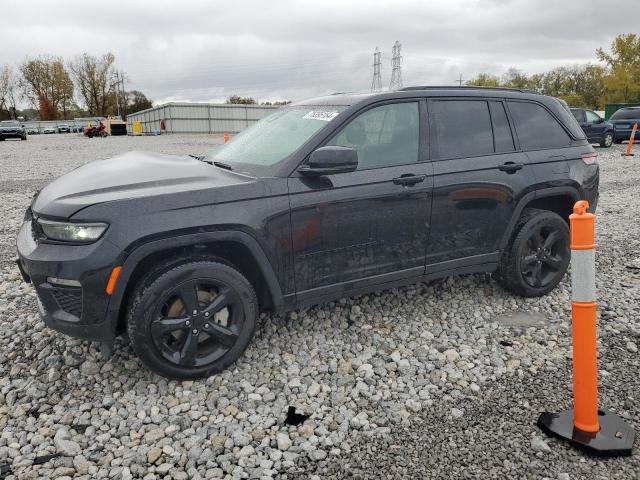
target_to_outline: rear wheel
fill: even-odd
[[[613,143],[614,137],[612,132],[606,132],[603,136],[601,140],[600,145],[602,148],[607,148],[611,147]]]
[[[525,297],[532,297],[545,295],[558,285],[563,277],[570,261],[569,238],[569,230],[566,222],[557,214],[546,210],[526,209],[514,231],[512,238],[503,254],[496,276],[499,283],[508,290]]]
[[[247,347],[253,335],[258,309],[258,302],[250,282],[239,272],[229,265],[213,261],[196,261],[175,266],[150,282],[144,282],[136,291],[129,313],[127,327],[133,349],[146,366],[162,376],[178,379],[203,378],[222,371],[236,361]]]

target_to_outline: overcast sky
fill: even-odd
[[[532,74],[567,64],[595,62],[595,48],[608,45],[619,33],[640,33],[638,13],[629,11],[638,0],[440,0],[378,1],[374,0],[244,1],[134,0],[80,1],[29,0],[2,2],[0,13],[0,63],[18,64],[28,56],[51,53],[68,59],[85,51],[95,54],[113,51],[118,67],[127,73],[126,89],[140,89],[157,103],[171,100],[220,101],[232,94],[255,97],[260,101],[284,99],[293,100],[336,91],[368,91],[371,85],[373,52],[377,45],[382,52],[382,85],[388,86],[391,74],[391,48],[396,39],[402,43],[404,85],[450,85],[461,74],[466,80],[482,72],[501,74],[511,65]]]

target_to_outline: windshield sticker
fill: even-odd
[[[339,112],[333,111],[311,111],[302,118],[307,119],[311,119],[324,121],[329,122],[339,114]]]

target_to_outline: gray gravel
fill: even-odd
[[[570,402],[569,279],[543,299],[521,299],[504,292],[486,275],[459,277],[344,300],[324,306],[290,313],[287,317],[262,315],[255,340],[242,359],[230,370],[202,382],[170,382],[144,370],[128,345],[119,342],[113,359],[102,360],[95,345],[69,338],[45,328],[37,316],[33,288],[22,283],[12,262],[15,235],[33,191],[59,175],[87,161],[134,149],[201,154],[221,139],[213,136],[180,136],[86,139],[73,135],[31,136],[27,142],[0,143],[0,190],[2,194],[0,234],[0,465],[9,464],[8,478],[164,479],[209,478],[500,478],[640,478],[640,453],[625,459],[595,461],[542,434],[534,425],[540,411],[565,408]],[[637,160],[620,157],[620,147],[599,151],[602,171],[601,202],[598,214],[601,404],[640,425],[638,297],[640,292],[640,225],[631,221],[640,182]],[[283,423],[290,405],[310,418],[296,426]]]

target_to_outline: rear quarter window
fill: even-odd
[[[530,102],[525,102],[509,101],[508,105],[515,127],[518,138],[522,149],[529,150],[552,148],[559,148],[567,146],[571,143],[571,139],[560,123],[543,107],[538,104]]]

